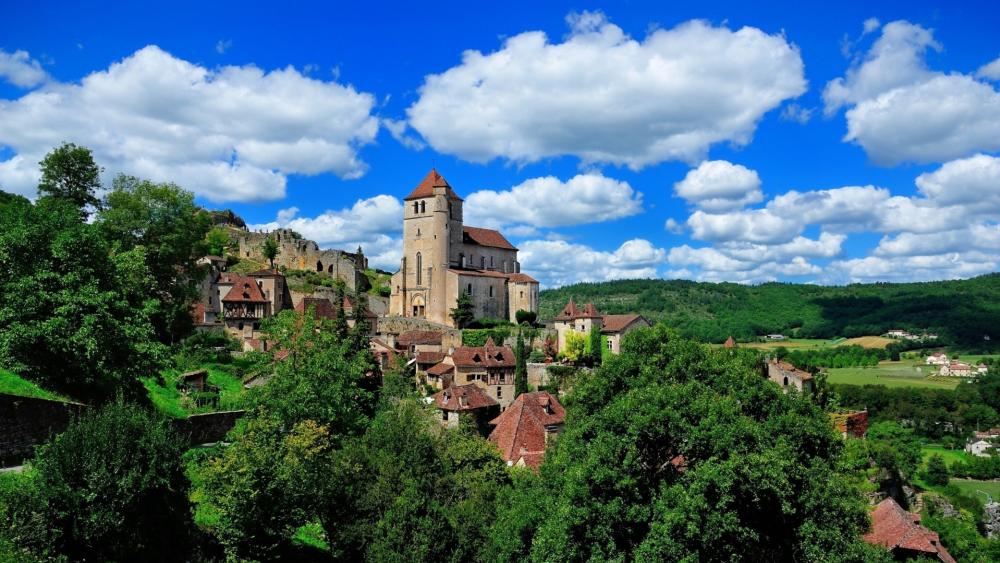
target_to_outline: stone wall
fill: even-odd
[[[45,442],[54,435],[63,431],[74,416],[80,413],[85,406],[81,404],[23,397],[4,394],[0,394],[0,466],[20,465],[23,461],[32,457],[36,446]]]
[[[87,405],[0,394],[0,466],[19,465],[34,456],[35,448],[66,429],[73,417],[81,413]],[[226,411],[192,415],[185,419],[173,420],[175,429],[193,445],[221,441],[245,411]]]
[[[264,263],[269,262],[262,254],[262,247],[268,236],[273,236],[278,243],[279,251],[275,259],[275,265],[290,269],[322,272],[334,278],[343,280],[351,292],[368,290],[368,280],[363,271],[368,265],[364,255],[356,252],[352,253],[334,249],[320,249],[317,243],[313,241],[295,237],[290,229],[277,229],[271,232],[261,232],[236,230],[233,235],[239,247],[239,257],[252,259]]]

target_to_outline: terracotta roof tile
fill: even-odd
[[[424,345],[441,345],[443,336],[443,332],[433,331],[409,331],[399,334],[396,340],[397,346]]]
[[[428,374],[438,376],[442,376],[454,372],[454,365],[445,363],[442,362],[428,369],[427,372]]]
[[[535,279],[527,274],[521,273],[514,273],[512,274],[507,274],[508,279],[512,282],[519,283],[540,283]]]
[[[431,363],[436,364],[442,361],[446,355],[442,352],[434,352],[422,351],[417,354],[416,358],[416,362],[420,364],[427,364]]]
[[[734,348],[736,347],[736,343],[733,337],[730,335],[725,342],[723,346],[726,348]]]
[[[262,303],[268,302],[257,283],[252,277],[246,276],[235,276],[233,279],[233,286],[223,299],[223,302],[239,302]]]
[[[462,201],[461,199],[452,189],[445,178],[432,168],[425,178],[421,182],[404,200],[410,200],[424,198],[433,196],[433,187],[446,187],[446,193],[450,199]]]
[[[604,315],[602,319],[602,332],[609,333],[615,333],[620,332],[636,321],[644,318],[640,315],[634,314],[627,314],[625,315]]]
[[[878,504],[872,513],[872,531],[862,537],[869,544],[882,546],[891,551],[899,550],[915,552],[936,558],[945,563],[956,563],[949,552],[941,545],[937,534],[918,524],[919,515],[907,512],[890,497]],[[900,557],[912,554],[900,553]]]
[[[464,242],[467,243],[476,244],[482,246],[492,247],[510,250],[517,250],[500,232],[495,230],[476,227],[463,226]]]
[[[567,304],[560,313],[554,320],[573,320],[581,318],[598,318],[603,316],[597,311],[595,306],[591,303],[587,303],[582,309],[576,306],[571,297]]]
[[[556,429],[563,424],[565,417],[565,410],[555,397],[549,393],[544,391],[522,394],[499,416],[489,423],[496,426],[488,438],[499,447],[504,459],[513,464],[523,459],[525,466],[536,468],[540,465],[546,445],[546,428]]]
[[[500,404],[482,389],[473,383],[461,386],[452,386],[433,395],[435,405],[439,408],[450,411],[465,411],[496,406]]]
[[[515,367],[515,356],[513,351],[505,346],[496,346],[490,337],[483,347],[457,347],[452,354],[452,359],[455,365],[463,368],[476,367],[488,368],[493,367]]]

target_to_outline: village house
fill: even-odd
[[[977,374],[970,365],[963,362],[953,361],[949,363],[941,366],[938,374],[942,376],[959,377],[971,377]]]
[[[571,298],[560,314],[553,318],[553,327],[557,333],[558,350],[565,350],[566,342],[566,335],[571,332],[575,332],[586,335],[595,327],[606,339],[608,349],[615,354],[620,353],[622,336],[637,328],[651,326],[650,322],[640,315],[635,314],[605,315],[598,312],[592,303],[588,303],[582,308],[577,307]]]
[[[801,392],[807,392],[812,393],[814,390],[814,385],[813,376],[809,373],[799,369],[787,362],[776,359],[765,359],[766,371],[767,377],[771,380],[785,388],[789,386],[793,386]]]
[[[508,466],[538,468],[541,464],[547,444],[562,430],[565,417],[565,410],[555,397],[546,391],[521,394],[503,413],[489,423],[495,426],[488,439],[496,444]]]
[[[1000,438],[1000,428],[993,428],[983,431],[973,431],[974,438],[983,440],[990,439]]]
[[[964,448],[966,452],[978,457],[988,457],[990,454],[989,450],[994,449],[994,444],[982,439],[968,443]]]
[[[925,362],[928,365],[947,365],[949,361],[948,355],[942,352],[939,352],[926,357]]]
[[[318,297],[303,297],[293,308],[301,314],[310,309],[314,310],[314,314],[318,319],[337,320],[337,309],[330,299]],[[348,327],[353,329],[356,324],[354,312],[354,303],[348,296],[344,296],[342,304]],[[368,334],[374,336],[378,330],[378,316],[365,306],[363,314],[365,321],[368,325]]]
[[[735,342],[734,338],[730,335],[725,342],[724,341],[723,347],[727,349],[732,349],[737,347],[736,340]]]
[[[785,340],[786,337],[782,334],[769,334],[765,336],[765,340],[778,341]]]
[[[482,388],[474,384],[465,385],[455,385],[444,389],[432,396],[433,404],[440,410],[442,425],[449,428],[456,428],[459,424],[461,415],[466,414],[472,417],[472,421],[479,427],[485,428],[485,424],[500,414],[499,403],[485,392]]]
[[[928,558],[946,563],[955,563],[955,560],[941,543],[938,534],[920,525],[920,515],[906,511],[890,497],[879,503],[871,513],[872,526],[870,532],[862,537],[866,543],[883,547],[890,551],[894,559],[901,560]]]
[[[516,311],[521,310],[537,313],[539,284],[534,278],[521,272],[516,249],[499,231],[463,225],[463,201],[442,176],[433,169],[405,199],[403,225],[403,254],[398,272],[392,276],[389,315],[423,318],[436,323],[455,326],[451,314],[461,295],[466,294],[471,298],[475,318],[516,319]]]
[[[483,347],[456,347],[451,354],[444,357],[440,363],[427,369],[427,373],[438,377],[439,381],[434,383],[428,382],[433,385],[438,384],[446,388],[445,382],[451,385],[465,385],[473,383],[484,389],[488,395],[498,402],[502,412],[514,399],[514,380],[515,358],[513,350],[505,346],[497,346],[491,338],[488,338]]]

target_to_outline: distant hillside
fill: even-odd
[[[918,283],[853,284],[846,286],[825,286],[772,283],[750,286],[728,283],[702,283],[679,280],[628,280],[580,284],[542,291],[540,297],[540,319],[551,319],[571,296],[579,303],[591,301],[604,313],[638,312],[654,321],[664,320],[687,336],[710,342],[722,342],[731,334],[738,340],[749,340],[761,334],[778,333],[806,338],[852,337],[881,334],[892,328],[937,331],[943,340],[969,347],[996,347],[1000,338],[1000,274],[990,274],[967,280]],[[984,341],[983,335],[990,335],[991,341]]]

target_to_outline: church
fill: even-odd
[[[475,317],[508,319],[514,323],[518,309],[537,313],[539,282],[521,271],[517,256],[518,250],[499,231],[463,225],[463,201],[439,173],[434,168],[404,200],[403,237],[403,253],[399,271],[393,275],[389,311],[391,315],[420,318],[454,327],[450,312],[464,292],[473,300]]]

